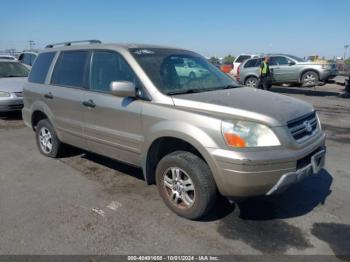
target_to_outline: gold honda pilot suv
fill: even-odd
[[[241,86],[214,66],[207,62],[205,58],[193,52],[176,48],[133,44],[104,44],[96,40],[50,44],[37,57],[24,88],[24,98],[23,118],[26,124],[35,131],[38,148],[43,155],[50,157],[60,157],[66,145],[71,145],[142,168],[146,184],[156,184],[161,197],[169,208],[179,215],[191,219],[198,219],[211,210],[218,194],[232,198],[241,198],[279,193],[307,176],[318,173],[325,163],[325,135],[321,128],[320,121],[312,105],[296,99],[274,93]]]

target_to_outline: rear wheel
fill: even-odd
[[[245,84],[248,87],[254,88],[258,88],[258,84],[259,80],[255,77],[250,77],[246,79]]]
[[[181,151],[176,151],[164,157],[159,163],[156,170],[156,181],[159,192],[163,200],[168,207],[178,215],[191,219],[197,219],[203,216],[211,210],[215,202],[217,195],[216,185],[208,166],[201,158],[189,152]]]
[[[65,146],[58,138],[54,130],[52,125],[48,119],[42,119],[44,120],[40,120],[36,127],[36,139],[38,148],[41,153],[46,156],[55,158],[60,156],[63,153]]]
[[[302,82],[303,86],[314,86],[318,84],[319,78],[317,73],[313,71],[306,71],[302,76]]]

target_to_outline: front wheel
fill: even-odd
[[[201,158],[189,152],[181,151],[176,151],[164,157],[159,163],[156,170],[156,181],[159,193],[165,203],[172,211],[181,216],[190,219],[197,219],[203,216],[211,210],[215,202],[217,195],[216,185],[208,166]]]
[[[313,71],[306,71],[302,76],[302,85],[305,86],[314,86],[318,84],[319,78],[317,73]]]

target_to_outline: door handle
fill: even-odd
[[[52,93],[50,92],[45,94],[44,93],[44,97],[47,99],[53,99],[54,98]]]
[[[87,101],[83,101],[82,104],[86,107],[91,108],[95,108],[96,106],[96,105],[93,101],[92,99],[91,99]]]

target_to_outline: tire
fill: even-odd
[[[258,88],[259,82],[259,80],[255,77],[248,77],[245,81],[245,86],[253,88]]]
[[[52,125],[48,119],[44,119],[39,121],[38,125],[36,127],[36,140],[38,148],[41,154],[48,157],[56,158],[62,155],[64,151],[65,147],[65,146],[58,138],[56,134]]]
[[[190,219],[198,219],[202,217],[211,210],[215,203],[217,195],[217,190],[216,185],[208,165],[199,157],[189,152],[181,151],[175,151],[161,159],[156,168],[156,182],[159,193],[165,203],[172,211],[180,216]]]
[[[190,72],[189,77],[191,79],[196,79],[196,74],[194,72]]]
[[[305,86],[316,86],[319,81],[319,77],[317,73],[313,71],[306,71],[302,76],[302,85]]]

